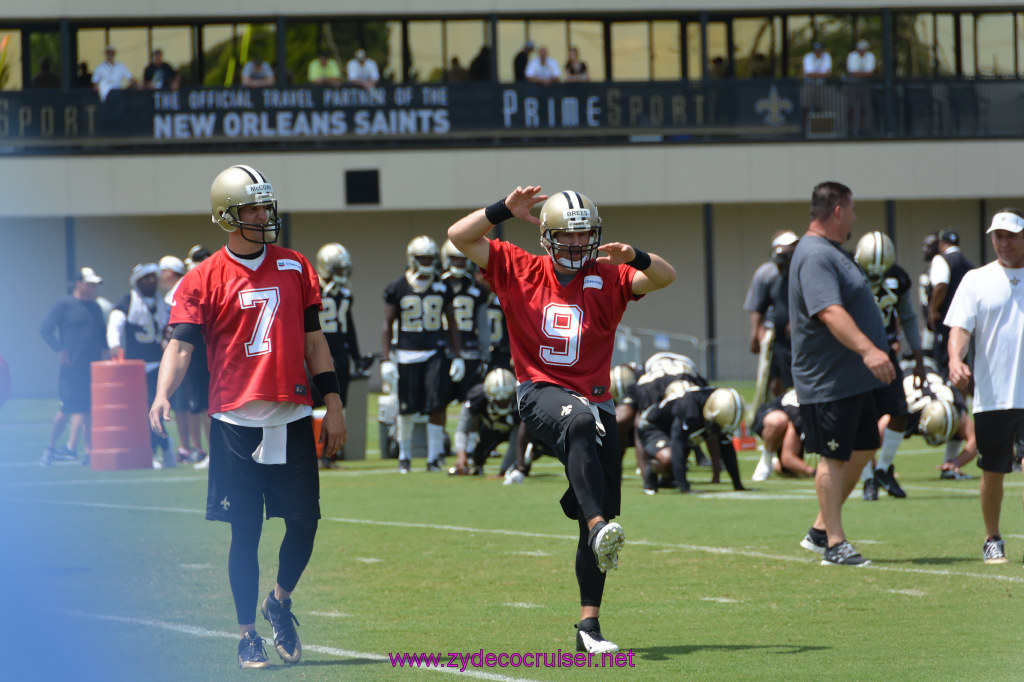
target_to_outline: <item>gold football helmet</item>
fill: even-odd
[[[742,398],[734,388],[717,388],[710,394],[703,408],[703,415],[707,421],[715,423],[725,435],[730,435],[738,429],[744,412],[744,403]]]
[[[579,270],[587,261],[596,257],[601,241],[601,219],[593,202],[583,194],[570,190],[566,190],[551,195],[542,206],[540,214],[541,245],[556,263],[572,270]],[[565,244],[558,241],[559,232],[591,232],[587,244],[581,245]]]
[[[515,394],[516,380],[513,374],[508,370],[501,368],[497,368],[488,372],[484,380],[484,392],[489,404],[489,410],[502,416],[511,412],[512,400]]]
[[[953,403],[943,400],[936,399],[929,402],[921,412],[918,430],[929,445],[936,446],[946,443],[952,435],[959,430],[959,416]]]
[[[211,201],[212,221],[226,231],[233,232],[242,227],[242,236],[248,241],[262,244],[275,242],[280,232],[281,221],[277,211],[277,202],[272,185],[262,173],[253,167],[245,165],[236,165],[224,170],[215,178],[211,187]],[[249,205],[265,206],[267,213],[267,224],[244,223],[239,219],[238,208]],[[260,239],[251,239],[246,232],[258,232]]]
[[[450,239],[446,239],[441,248],[441,256],[444,269],[449,272],[455,277],[465,277],[470,270],[471,265],[466,255],[453,245]]]
[[[673,381],[666,386],[662,400],[663,404],[679,398],[688,392],[694,390],[699,387],[688,381],[682,379]]]
[[[645,373],[654,374],[663,374],[671,376],[677,376],[685,373],[694,376],[698,376],[698,372],[697,367],[693,360],[686,356],[680,354],[668,352],[658,352],[649,357],[645,363]]]
[[[428,236],[422,235],[414,238],[408,243],[406,252],[407,258],[408,274],[418,277],[425,277],[437,275],[437,268],[440,262],[440,253],[435,241]]]
[[[345,247],[338,243],[326,243],[317,251],[315,270],[323,282],[334,282],[341,286],[348,286],[352,268],[352,260],[349,253]]]
[[[877,290],[883,280],[885,272],[892,266],[895,260],[895,251],[891,239],[884,233],[877,231],[867,233],[861,237],[857,244],[855,255],[856,260],[866,273],[873,289]]]
[[[620,403],[627,392],[637,381],[636,376],[632,368],[626,364],[622,364],[611,367],[609,389],[612,397],[616,403]]]

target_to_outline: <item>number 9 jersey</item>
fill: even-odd
[[[506,319],[516,374],[519,381],[547,382],[569,389],[594,402],[602,402],[612,399],[608,389],[615,332],[628,303],[641,298],[632,292],[632,281],[637,270],[625,265],[616,266],[592,260],[586,263],[564,287],[560,284],[550,257],[533,255],[507,242],[491,240],[487,267],[483,273],[501,302]]]
[[[224,247],[185,275],[174,294],[169,324],[190,323],[202,327],[211,373],[209,406],[211,414],[232,410],[254,400],[312,404],[305,371],[305,310],[312,306],[320,307],[320,294],[317,276],[307,258],[295,251],[268,243],[262,256],[251,261],[236,258]]]

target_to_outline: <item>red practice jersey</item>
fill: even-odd
[[[595,402],[603,402],[611,398],[608,387],[615,332],[628,302],[640,298],[632,293],[632,282],[636,269],[589,261],[564,288],[559,282],[550,257],[533,255],[507,242],[491,240],[485,276],[500,301],[507,323],[516,374],[520,381],[547,382],[567,388]]]
[[[232,410],[254,400],[312,404],[304,366],[305,345],[304,314],[307,307],[320,305],[320,293],[317,276],[307,259],[299,252],[268,244],[262,262],[255,272],[236,261],[222,248],[184,276],[174,295],[169,324],[190,323],[201,326],[206,345],[211,377],[209,402],[210,414]]]

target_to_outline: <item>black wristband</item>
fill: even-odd
[[[337,376],[334,371],[328,371],[317,374],[313,378],[313,382],[321,396],[325,396],[330,393],[336,393],[340,395],[340,384]]]
[[[514,214],[507,208],[504,198],[485,208],[485,215],[487,219],[493,226],[512,218]]]
[[[652,262],[649,253],[634,247],[635,255],[634,259],[626,263],[626,265],[638,270],[643,271],[650,267]]]

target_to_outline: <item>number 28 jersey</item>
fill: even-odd
[[[564,288],[558,280],[550,257],[533,255],[507,242],[491,240],[485,277],[500,300],[506,319],[517,378],[521,381],[546,382],[567,388],[597,403],[612,399],[608,390],[611,357],[613,353],[615,331],[628,303],[640,297],[632,293],[632,281],[637,270],[624,265],[617,266],[589,261]]]
[[[424,290],[419,291],[410,284],[405,274],[388,285],[384,293],[385,304],[394,305],[398,309],[394,327],[395,350],[401,351],[411,351],[430,352],[446,348],[448,344],[448,335],[444,328],[445,306],[451,303],[454,293],[445,283],[435,279]]]
[[[305,341],[304,316],[307,307],[320,305],[318,279],[308,260],[299,252],[268,244],[262,261],[254,271],[237,261],[223,248],[185,275],[174,294],[170,324],[191,323],[202,327],[211,375],[209,403],[210,413],[227,412],[254,400],[311,404],[304,366]]]

